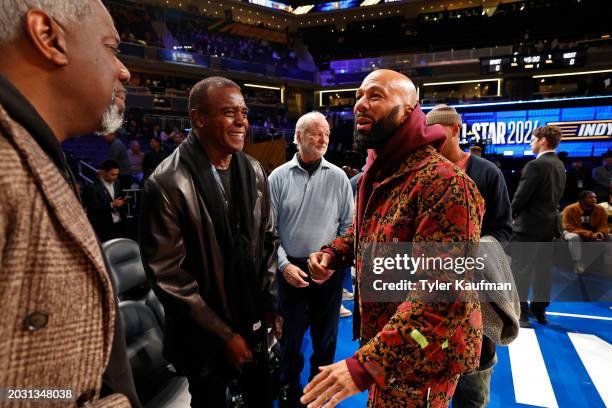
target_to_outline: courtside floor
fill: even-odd
[[[497,348],[498,360],[492,379],[490,407],[536,407],[585,408],[612,407],[612,303],[566,303],[552,303],[548,310],[549,325],[545,326],[534,323],[532,329],[521,329],[519,336],[510,346]],[[351,340],[352,318],[340,318],[336,361],[352,355],[358,344]],[[340,407],[366,407],[366,392],[340,403]],[[309,370],[308,360],[312,350],[308,332],[303,345],[306,366],[302,374],[302,383],[306,383]],[[347,308],[353,310],[353,300],[343,302]]]

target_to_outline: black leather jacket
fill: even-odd
[[[184,373],[216,369],[225,363],[225,345],[234,335],[231,326],[221,317],[230,315],[224,284],[223,259],[212,221],[198,192],[188,169],[180,159],[180,149],[176,149],[173,154],[160,164],[145,184],[140,233],[141,251],[147,275],[165,310],[164,355],[180,371]],[[260,163],[251,157],[247,156],[256,174],[258,196],[255,207],[253,231],[258,231],[251,248],[265,298],[265,311],[276,312],[277,299],[276,280],[278,238],[271,210],[267,177]]]

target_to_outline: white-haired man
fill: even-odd
[[[344,275],[343,271],[337,271],[332,278],[323,283],[313,282],[308,273],[307,261],[309,254],[339,234],[343,234],[352,225],[353,199],[350,183],[343,171],[323,158],[328,146],[330,130],[325,116],[318,112],[309,112],[297,121],[294,141],[299,148],[292,160],[273,171],[269,178],[272,204],[281,240],[279,251],[279,308],[284,321],[284,334],[281,340],[281,382],[283,389],[280,401],[281,406],[292,407],[299,406],[301,391],[299,380],[303,365],[303,357],[300,352],[302,340],[306,329],[310,324],[313,352],[310,362],[310,380],[318,373],[318,367],[331,364],[334,358]]]
[[[99,407],[129,407],[131,402],[123,395],[132,395],[131,404],[139,407],[125,353],[125,343],[115,307],[115,296],[98,242],[77,197],[74,180],[59,145],[65,139],[96,131],[103,134],[115,131],[123,121],[125,90],[123,84],[130,80],[129,72],[116,56],[119,38],[110,15],[99,0],[3,0],[0,6],[0,171],[0,295],[2,302],[0,326],[0,389],[54,389],[53,401],[40,399],[41,404]],[[104,371],[112,381],[103,383],[115,394],[101,398]],[[20,400],[16,405],[29,406],[35,402]]]

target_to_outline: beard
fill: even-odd
[[[115,98],[115,93],[113,92],[112,100],[111,104],[108,105],[103,114],[100,123],[99,130],[95,132],[100,135],[104,135],[108,134],[113,133],[121,127],[123,123],[124,119],[124,111],[114,102]]]
[[[399,126],[397,118],[401,111],[402,107],[398,105],[386,116],[376,122],[372,123],[371,130],[367,132],[361,132],[357,131],[357,123],[354,124],[354,140],[357,145],[359,151],[365,152],[369,149],[379,149],[385,145],[391,138]]]

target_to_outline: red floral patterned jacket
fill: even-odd
[[[478,367],[482,336],[482,325],[479,301],[475,300],[465,302],[425,303],[418,301],[398,303],[363,303],[359,304],[361,319],[361,338],[365,343],[347,363],[352,376],[360,390],[371,386],[368,407],[439,407],[448,406],[460,374]],[[362,279],[361,273],[373,273],[361,269],[364,243],[376,242],[478,242],[480,235],[480,226],[484,210],[483,201],[474,183],[464,172],[441,156],[431,145],[417,148],[399,167],[397,172],[375,185],[364,212],[358,243],[354,242],[355,221],[346,235],[339,237],[322,250],[332,254],[334,267],[347,267],[355,260],[358,284]]]

